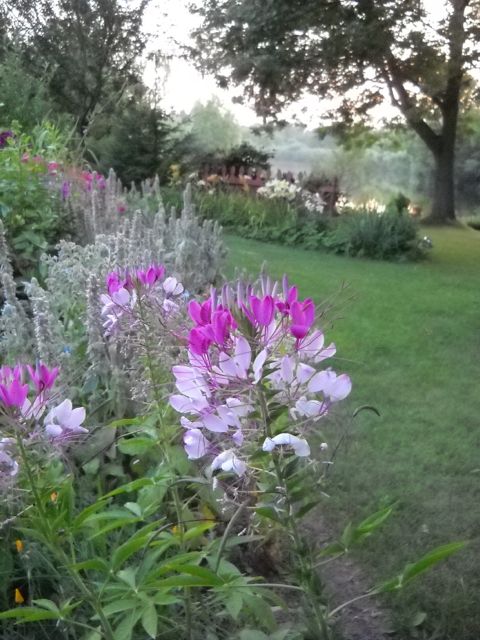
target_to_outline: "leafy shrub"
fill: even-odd
[[[333,217],[320,213],[314,206],[309,208],[292,192],[292,197],[265,197],[255,196],[247,192],[227,190],[213,187],[201,188],[194,192],[196,210],[201,217],[218,221],[225,227],[244,237],[314,250],[321,249],[351,256],[361,256],[373,259],[391,260],[404,259],[414,260],[420,258],[429,245],[418,238],[418,224],[405,210],[398,211],[397,201],[380,214],[374,206],[357,210],[349,208],[341,216]],[[174,205],[178,202],[179,192],[173,188],[162,190],[165,200]]]
[[[55,181],[58,162],[66,153],[66,138],[56,126],[46,122],[35,127],[30,135],[22,132],[14,128],[11,136],[4,140],[4,145],[0,150],[0,215],[6,231],[8,242],[13,250],[15,271],[23,273],[35,266],[41,253],[51,247],[58,239],[61,232],[61,220],[62,214],[59,190],[50,188]]]
[[[325,239],[325,246],[334,252],[351,256],[361,256],[376,259],[390,260],[402,257],[411,258],[418,258],[421,254],[417,233],[417,226],[415,222],[408,214],[389,210],[383,214],[369,211],[362,211],[346,214],[340,217]]]

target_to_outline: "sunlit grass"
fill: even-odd
[[[473,540],[467,550],[387,604],[394,606],[396,624],[403,629],[399,637],[411,638],[406,626],[418,611],[426,611],[428,630],[440,629],[438,637],[465,640],[480,637],[480,575],[476,558],[480,549],[475,540],[480,535],[480,232],[468,228],[428,229],[424,232],[433,238],[434,247],[428,260],[413,264],[394,264],[347,258],[260,243],[228,236],[230,270],[235,264],[255,273],[265,259],[273,276],[288,272],[291,281],[299,284],[302,294],[320,301],[331,296],[335,307],[327,316],[334,321],[327,334],[338,343],[339,351],[335,369],[349,372],[354,382],[350,408],[367,403],[377,407],[382,417],[364,413],[354,422],[352,434],[337,460],[330,490],[329,513],[339,527],[351,518],[366,516],[384,502],[399,501],[394,518],[357,554],[373,581],[391,576],[407,562],[435,545],[458,540]],[[338,293],[343,283],[349,288]]]

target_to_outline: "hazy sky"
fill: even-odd
[[[197,101],[205,102],[213,95],[218,96],[221,101],[234,115],[240,124],[247,126],[253,125],[258,121],[253,110],[243,105],[232,104],[231,99],[235,92],[219,89],[211,76],[203,76],[188,62],[179,57],[175,42],[188,43],[190,31],[197,25],[197,18],[189,13],[188,8],[189,0],[153,0],[147,12],[145,23],[146,29],[153,35],[159,49],[174,55],[169,65],[169,72],[163,79],[163,106],[168,109],[189,112]],[[319,98],[312,97],[292,106],[288,114],[300,113],[302,108],[306,108],[306,118],[317,127],[320,119]],[[434,22],[443,14],[445,4],[444,0],[423,0]],[[145,78],[148,84],[153,84],[153,65],[146,65]],[[385,105],[382,108],[381,117],[389,117],[397,114],[396,110]]]

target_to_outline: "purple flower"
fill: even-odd
[[[68,181],[64,180],[62,183],[60,191],[62,199],[62,200],[66,200],[69,198],[71,191],[70,184]]]
[[[0,438],[0,478],[11,478],[18,474],[19,466],[12,456],[11,450],[15,443],[14,438]]]
[[[53,439],[58,440],[67,439],[89,431],[80,425],[84,422],[86,416],[85,409],[81,407],[73,409],[71,399],[65,399],[61,404],[49,411],[44,421],[46,434]]]
[[[8,139],[14,137],[14,133],[10,130],[8,130],[0,132],[0,149],[6,147],[8,143]]]
[[[312,393],[321,392],[333,402],[339,401],[345,399],[350,393],[352,386],[351,380],[348,375],[344,374],[337,376],[335,372],[329,369],[317,373],[312,377],[308,384],[308,391]]]
[[[184,290],[184,286],[174,277],[170,276],[165,279],[163,286],[164,291],[167,295],[176,296],[180,295]]]
[[[201,430],[196,428],[186,431],[183,438],[185,450],[189,459],[198,459],[202,457],[207,453],[210,443],[204,436]]]

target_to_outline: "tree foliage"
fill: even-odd
[[[323,98],[344,96],[337,112],[342,122],[350,125],[365,119],[373,108],[388,98],[398,107],[408,124],[424,142],[434,156],[437,166],[436,198],[433,211],[440,220],[454,216],[453,183],[454,146],[460,101],[469,69],[479,60],[480,52],[477,42],[480,31],[480,0],[449,0],[444,3],[445,16],[434,26],[421,0],[335,0],[208,0],[197,7],[204,21],[195,34],[197,45],[194,55],[200,66],[214,73],[220,85],[241,84],[247,96],[253,100],[257,111],[265,120],[277,116],[288,103],[300,98],[307,92]]]
[[[136,63],[146,44],[146,37],[141,29],[143,14],[149,0],[139,0],[132,6],[124,0],[61,0],[55,3],[48,0],[7,0],[6,4],[15,33],[21,43],[29,68],[38,73],[43,73],[47,68],[50,74],[50,91],[59,109],[75,116],[80,131],[86,127],[93,113],[105,104],[106,99],[112,105],[112,96],[121,94],[125,86],[138,81]]]

